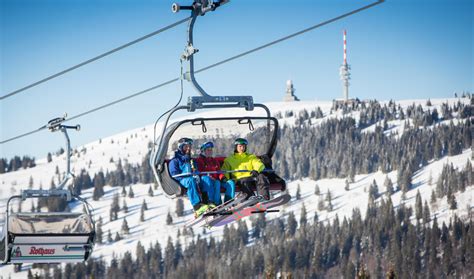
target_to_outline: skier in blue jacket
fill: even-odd
[[[209,209],[208,205],[204,203],[203,199],[200,194],[200,189],[205,196],[207,196],[207,192],[204,188],[206,183],[201,183],[200,179],[198,175],[192,175],[192,173],[196,172],[197,168],[195,163],[191,157],[191,152],[193,140],[189,138],[181,138],[178,142],[178,148],[175,152],[175,156],[169,161],[169,171],[171,176],[180,183],[183,187],[187,189],[187,194],[195,212],[195,217],[197,218]],[[180,174],[191,174],[186,176],[174,177]]]

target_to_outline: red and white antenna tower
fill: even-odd
[[[340,78],[343,82],[343,97],[346,102],[349,98],[349,92],[348,94],[350,75],[350,65],[347,64],[347,51],[346,34],[346,30],[344,30],[343,33],[343,42],[344,58],[343,63],[340,68]]]
[[[347,63],[347,50],[346,35],[346,31],[345,29],[343,34],[344,50],[344,65],[348,64]]]

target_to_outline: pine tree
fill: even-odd
[[[298,182],[297,187],[296,196],[296,200],[300,200],[301,198],[301,194],[300,185]]]
[[[112,236],[110,229],[108,231],[107,238],[107,242],[110,243],[113,241]]]
[[[431,215],[429,207],[427,202],[425,199],[423,210],[423,224],[428,225],[428,223],[429,223],[431,219]]]
[[[34,185],[34,181],[32,176],[30,176],[28,185],[29,189],[32,189]]]
[[[166,223],[167,225],[171,225],[173,222],[173,220],[169,211],[166,218]]]
[[[304,202],[301,208],[300,221],[300,226],[305,226],[307,222],[307,213],[306,208]]]
[[[92,182],[94,188],[93,193],[93,200],[98,201],[105,193],[103,188],[105,184],[105,180],[104,173],[101,171],[99,171],[99,172],[95,174],[93,179]]]
[[[329,200],[327,204],[326,209],[329,213],[330,212],[334,209],[333,208],[332,200]]]
[[[123,220],[123,222],[121,228],[121,230],[122,234],[126,235],[129,234],[129,228],[128,223],[125,217]]]
[[[110,211],[109,217],[110,215],[110,220],[111,222],[118,219],[118,213],[120,209],[119,202],[119,195],[116,193],[114,196],[111,206]]]
[[[436,196],[435,190],[433,189],[431,194],[430,203],[433,204],[435,203],[437,199]]]
[[[142,206],[140,214],[140,221],[143,222],[145,221],[145,217],[144,214],[145,210],[144,210],[143,206]]]
[[[144,198],[143,200],[141,209],[142,208],[144,211],[148,210],[148,207],[146,202]]]
[[[345,181],[345,188],[344,186],[345,191],[349,191],[350,190],[350,186],[349,181],[347,178]]]
[[[330,190],[328,189],[326,196],[326,201],[328,201],[328,202],[332,200],[332,196]]]
[[[323,211],[325,209],[325,205],[324,200],[320,197],[318,201],[318,209],[319,211]]]
[[[403,170],[399,170],[398,173],[398,183],[402,191],[405,193],[411,189],[412,185],[412,174],[410,170],[410,167],[408,166]]]
[[[184,214],[184,203],[182,199],[180,197],[178,200],[177,198],[176,205],[176,211],[175,211],[177,216],[180,217],[182,217]]]
[[[128,197],[130,198],[134,198],[134,194],[132,186],[131,185],[128,193]]]
[[[316,195],[320,195],[320,189],[318,184],[315,185],[315,190],[314,194]]]
[[[296,231],[297,225],[297,221],[296,221],[294,213],[291,211],[288,216],[287,222],[288,224],[288,232],[290,236],[293,236]]]
[[[419,190],[418,190],[416,195],[415,210],[415,215],[417,220],[420,220],[423,216],[423,208],[421,196]]]
[[[114,239],[114,242],[120,241],[122,239],[119,233],[117,231]]]
[[[151,197],[155,196],[154,195],[154,192],[150,184],[148,191],[148,195]]]
[[[97,222],[96,236],[96,240],[100,245],[103,241],[103,233],[102,226],[103,222],[102,217],[100,217],[98,223]]]
[[[369,198],[373,203],[378,197],[378,186],[375,180],[376,179],[374,179],[372,184],[370,185],[369,190]]]
[[[121,193],[122,197],[124,197],[128,194],[127,193],[125,186],[123,184],[122,188],[122,192]]]
[[[457,209],[457,202],[454,194],[450,194],[452,195],[448,196],[448,202],[450,206],[450,209],[453,210]]]
[[[385,190],[386,188],[386,194],[387,196],[391,196],[394,192],[393,184],[391,180],[387,175],[384,182]]]
[[[257,214],[257,216],[252,222],[252,226],[254,229],[252,235],[253,238],[260,238],[262,233],[266,226],[266,219],[265,214]]]

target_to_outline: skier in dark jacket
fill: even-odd
[[[226,202],[234,197],[235,193],[235,184],[233,180],[229,179],[222,173],[218,173],[214,174],[203,175],[201,178],[203,183],[206,184],[206,187],[209,191],[209,197],[210,201],[219,206],[222,203],[220,191],[221,187],[225,189],[224,202]],[[217,159],[213,157],[213,150],[214,146],[213,142],[209,141],[202,144],[200,149],[201,151],[200,156],[196,160],[198,168],[200,172],[210,172],[215,171],[217,172],[221,170],[221,163]]]
[[[195,217],[198,217],[208,210],[209,206],[205,204],[201,195],[200,194],[200,189],[204,194],[208,192],[204,183],[201,183],[199,176],[192,174],[197,171],[195,163],[191,157],[191,152],[193,140],[188,138],[181,138],[178,142],[178,150],[175,151],[175,156],[169,161],[169,171],[171,176],[180,183],[183,187],[187,189],[187,194],[195,212]],[[185,176],[176,176],[181,174],[185,174]]]

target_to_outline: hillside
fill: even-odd
[[[437,181],[445,165],[452,165],[455,170],[462,171],[474,156],[472,148],[463,148],[458,152],[444,154],[438,158],[429,160],[411,173],[411,185],[404,195],[401,190],[402,186],[397,180],[399,176],[397,168],[384,172],[376,168],[374,172],[365,173],[356,170],[350,183],[342,169],[340,173],[320,174],[320,179],[309,170],[283,170],[281,166],[275,166],[276,170],[287,173],[289,191],[294,199],[278,213],[267,214],[267,219],[286,218],[291,211],[299,221],[301,209],[304,205],[308,214],[308,223],[312,223],[316,214],[319,221],[328,223],[337,218],[350,218],[354,208],[359,208],[362,215],[366,214],[371,186],[375,181],[378,186],[375,203],[379,203],[386,198],[386,189],[384,185],[387,177],[392,181],[395,191],[391,197],[395,209],[402,204],[409,207],[415,207],[418,191],[423,202],[428,201],[432,218],[436,217],[439,224],[450,221],[455,215],[465,221],[472,220],[472,212],[474,205],[474,184],[469,184],[465,189],[453,192],[458,208],[451,209],[446,197],[438,197],[430,203],[432,192],[436,190]],[[82,197],[88,198],[94,210],[95,221],[102,219],[103,243],[96,245],[93,256],[109,262],[114,256],[120,258],[129,250],[134,255],[138,241],[146,248],[159,241],[161,247],[165,247],[169,237],[176,239],[178,234],[180,243],[185,247],[199,236],[221,239],[224,233],[224,228],[215,228],[211,230],[195,229],[192,234],[183,231],[183,225],[193,217],[191,207],[188,201],[184,200],[185,214],[182,218],[175,215],[176,200],[167,199],[159,189],[153,190],[153,197],[149,193],[149,189],[154,187],[154,183],[136,183],[125,187],[127,194],[133,189],[134,197],[122,197],[123,185],[104,186],[105,195],[97,201],[92,200],[94,187],[82,190]],[[401,139],[404,133],[414,130],[434,130],[443,125],[461,126],[473,120],[473,116],[462,117],[460,111],[453,111],[451,119],[443,119],[444,104],[451,106],[458,104],[469,106],[471,100],[466,98],[430,100],[431,105],[427,107],[427,100],[415,100],[397,101],[396,105],[406,112],[419,106],[425,111],[438,111],[440,120],[428,125],[420,125],[417,114],[401,119],[399,115],[388,121],[380,120],[376,117],[371,121],[360,119],[366,116],[360,112],[370,110],[370,105],[366,108],[343,108],[335,110],[331,102],[310,101],[291,103],[271,103],[267,104],[283,128],[317,129],[332,120],[352,118],[361,130],[367,134],[374,133],[384,125],[383,134],[388,138]],[[119,160],[123,166],[142,164],[153,137],[153,124],[145,127],[121,133],[81,146],[75,147],[71,163],[76,174],[85,169],[91,178],[99,172],[107,173],[115,171]],[[49,188],[53,180],[56,185],[64,170],[65,154],[57,156],[53,154],[51,163],[45,158],[37,160],[36,167],[0,174],[0,211],[4,213],[6,201],[10,195],[16,194],[31,184],[35,187]],[[115,194],[119,195],[121,209],[125,201],[128,208],[127,212],[120,210],[117,220],[110,222],[109,213]],[[2,276],[26,277],[26,270],[31,266],[23,265],[23,272],[13,273],[12,266],[0,267]],[[208,116],[223,116],[236,114],[235,110],[215,110],[197,114]],[[122,222],[126,218],[130,230],[128,234],[121,233]],[[118,241],[106,242],[109,231],[113,239],[118,232],[122,238]],[[144,221],[140,221],[141,208],[144,201],[149,209],[144,212]],[[170,225],[166,225],[168,211],[172,216],[174,222]],[[332,210],[328,210],[327,193],[330,191]],[[310,113],[318,108],[322,113],[321,117]],[[73,211],[82,211],[80,206],[70,205]],[[275,154],[281,161],[288,154]],[[30,208],[32,204],[23,204],[22,209]],[[391,101],[376,103],[383,107]],[[74,134],[70,134],[71,140],[74,145]],[[251,227],[251,220],[247,219],[247,226]],[[320,194],[316,194],[316,184]],[[411,221],[415,223],[416,219],[412,217]],[[280,143],[286,142],[284,137]],[[254,114],[262,113],[257,110]],[[305,111],[308,116],[303,117]]]

